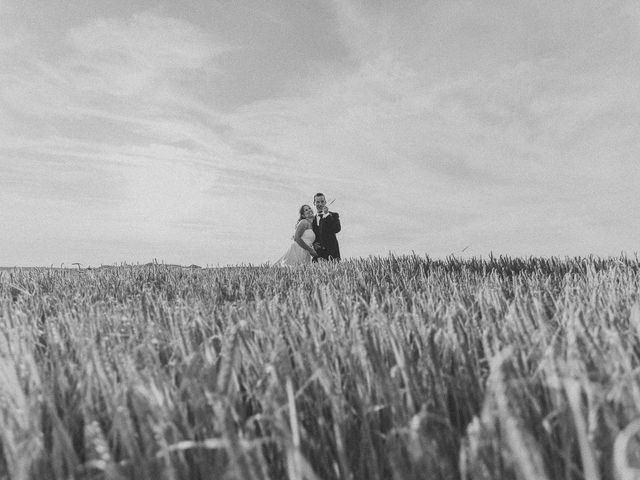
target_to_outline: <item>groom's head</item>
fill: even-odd
[[[326,201],[325,197],[323,193],[316,193],[314,196],[314,206],[315,206],[318,213],[323,213],[326,205]]]

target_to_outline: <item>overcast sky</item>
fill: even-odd
[[[155,259],[167,263],[218,265],[274,261],[288,248],[300,205],[311,203],[314,192],[323,191],[342,220],[343,231],[338,235],[344,257],[409,253],[445,255],[614,255],[637,252],[640,237],[640,4],[636,1],[554,1],[206,0],[153,2],[140,0],[0,0],[0,266],[141,263]]]

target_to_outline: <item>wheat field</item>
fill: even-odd
[[[86,269],[7,269],[0,274],[0,478],[13,479],[373,479],[639,479],[640,453],[636,436],[640,406],[640,261],[636,258],[542,258],[434,259],[413,255],[367,258],[295,268],[272,268],[267,265],[204,269],[157,265]]]

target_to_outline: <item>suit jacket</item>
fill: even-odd
[[[312,228],[316,236],[315,242],[319,243],[320,247],[317,251],[319,258],[340,260],[340,255],[339,246],[336,235],[341,229],[339,214],[335,212],[330,212],[331,214],[321,219],[319,225],[317,223],[317,215],[312,224]]]

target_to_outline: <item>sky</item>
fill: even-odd
[[[432,256],[552,256],[636,254],[640,240],[640,5],[637,1],[405,0],[173,0],[169,1],[123,0],[0,0],[0,266],[59,266],[157,262],[206,266],[272,263],[289,248],[300,205],[312,203],[314,193],[323,191],[343,224],[338,236],[343,259],[413,253]]]

